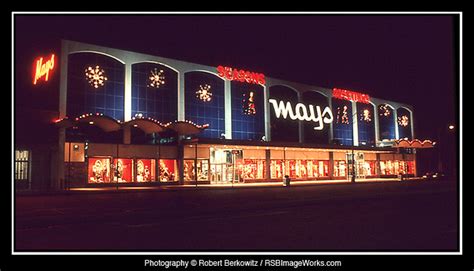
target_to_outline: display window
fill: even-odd
[[[282,160],[271,160],[270,168],[271,174],[271,179],[276,179],[283,178],[283,165]]]
[[[195,169],[194,160],[184,160],[184,168],[183,173],[184,181],[188,181],[195,180]]]
[[[152,182],[156,180],[155,177],[156,177],[155,173],[156,169],[156,164],[155,159],[136,159],[136,181],[139,182]]]
[[[159,162],[159,170],[160,182],[173,182],[177,181],[177,171],[176,173],[177,168],[176,164],[176,160],[172,159],[160,159]]]
[[[363,169],[363,175],[366,176],[371,176],[375,175],[375,173],[376,161],[364,161],[362,171]]]
[[[406,161],[407,165],[407,174],[415,174],[415,165],[414,161]]]
[[[347,176],[347,172],[346,161],[344,160],[335,160],[334,163],[334,177],[343,177]]]
[[[296,174],[296,178],[307,178],[307,161],[305,160],[296,160],[295,165]]]
[[[209,179],[209,160],[205,159],[206,160],[198,160],[197,163],[197,171],[198,181],[208,181]]]
[[[110,183],[110,164],[111,158],[91,157],[89,158],[88,159],[88,183]]]
[[[114,159],[114,175],[113,182],[124,183],[128,183],[133,182],[134,166],[133,159],[124,159],[120,158],[118,159]]]
[[[239,169],[241,168],[241,178],[245,180],[252,179],[264,179],[265,173],[265,160],[248,159],[244,159],[241,167],[238,167]]]

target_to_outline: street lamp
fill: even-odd
[[[455,128],[454,125],[450,125],[447,127],[451,130],[453,130]]]

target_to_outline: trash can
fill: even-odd
[[[287,187],[290,187],[290,177],[287,175],[283,176],[285,177],[284,181],[284,185]]]

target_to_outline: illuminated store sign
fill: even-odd
[[[370,101],[370,97],[369,95],[356,92],[337,88],[333,88],[333,97],[335,98],[342,99],[350,101],[365,103],[369,103]]]
[[[48,61],[43,62],[43,57],[41,57],[36,60],[36,64],[33,84],[37,85],[36,84],[38,79],[39,81],[44,75],[44,80],[48,82],[49,76],[49,72],[53,70],[55,65],[55,56],[53,53]]]
[[[290,102],[286,102],[280,101],[279,103],[274,99],[269,99],[269,101],[273,106],[276,117],[280,118],[281,115],[285,120],[289,116],[291,120],[311,121],[319,124],[313,128],[316,130],[322,130],[324,126],[323,122],[327,124],[333,122],[333,116],[330,108],[326,106],[322,112],[320,106],[315,106],[311,105],[311,104],[307,106],[301,103],[296,104],[294,111]]]
[[[251,83],[256,84],[260,84],[264,85],[265,83],[265,75],[261,73],[258,73],[246,71],[228,67],[221,66],[217,66],[217,70],[219,77],[221,77],[231,81],[234,80],[238,80],[236,81]]]

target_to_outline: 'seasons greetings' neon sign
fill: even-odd
[[[312,105],[311,104],[307,106],[301,103],[297,103],[294,110],[290,102],[277,101],[278,100],[273,99],[269,99],[269,101],[273,106],[276,117],[279,118],[282,116],[285,120],[289,116],[293,120],[309,121],[316,122],[318,125],[313,128],[316,130],[323,130],[324,126],[323,122],[327,124],[333,122],[333,116],[330,108],[326,106],[322,112],[321,107]]]

